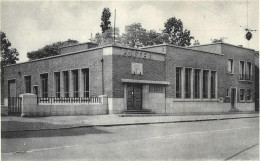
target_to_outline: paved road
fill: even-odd
[[[212,121],[179,123],[161,124],[156,124],[132,126],[103,127],[91,128],[81,128],[61,130],[52,130],[28,132],[2,133],[2,160],[84,160],[162,160],[167,160],[194,159],[198,160],[207,159],[222,160],[245,159],[258,160],[259,154],[258,150],[259,134],[259,118],[248,118],[244,119],[239,119]]]

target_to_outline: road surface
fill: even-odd
[[[55,160],[133,160],[203,160],[207,159],[222,160],[247,159],[254,160],[258,160],[259,154],[259,118],[247,118],[243,119],[236,119],[213,121],[191,122],[139,125],[106,127],[84,128],[79,128],[59,130],[49,130],[30,132],[22,132],[2,133],[2,160]]]

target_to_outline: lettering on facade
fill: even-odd
[[[131,68],[132,74],[139,75],[143,75],[143,64],[141,63],[131,63]]]
[[[125,56],[138,58],[147,59],[151,59],[151,56],[152,54],[148,52],[140,51],[133,50],[123,49],[123,55]]]

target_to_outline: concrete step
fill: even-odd
[[[125,114],[154,114],[156,113],[151,110],[147,109],[143,109],[141,110],[126,110],[122,113]]]

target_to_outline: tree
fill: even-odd
[[[19,60],[18,56],[19,56],[18,50],[17,52],[16,48],[11,48],[11,43],[7,38],[5,33],[1,31],[0,30],[1,44],[1,82],[3,82],[3,78],[4,74],[3,67],[10,64],[14,64]]]
[[[114,28],[111,27],[111,28],[107,30],[103,33],[96,33],[95,38],[90,41],[98,44],[101,45],[113,44],[114,42]],[[121,37],[119,32],[119,28],[116,28],[115,31],[115,43],[119,45],[121,45]]]
[[[67,41],[52,43],[54,44],[47,45],[42,48],[41,48],[36,51],[28,52],[27,54],[27,58],[28,56],[29,60],[32,60],[46,57],[55,56],[53,55],[58,55],[60,54],[59,49],[60,48],[64,46],[67,46],[73,44],[78,44],[78,41],[69,39]]]
[[[181,20],[174,17],[168,19],[164,26],[165,26],[165,30],[164,28],[163,32],[169,35],[169,43],[174,45],[181,46],[187,46],[191,45],[191,39],[194,39],[194,37],[190,36],[190,31],[186,29],[184,31],[183,26],[183,24]]]
[[[141,23],[134,23],[125,27],[125,32],[122,36],[122,40],[124,45],[131,47],[136,47],[145,46],[147,43],[148,39],[148,35],[146,31],[147,30],[142,27]]]
[[[100,26],[102,29],[102,33],[103,33],[107,30],[111,28],[111,23],[109,19],[110,19],[111,15],[109,8],[104,8],[102,13],[101,20],[102,21]]]

